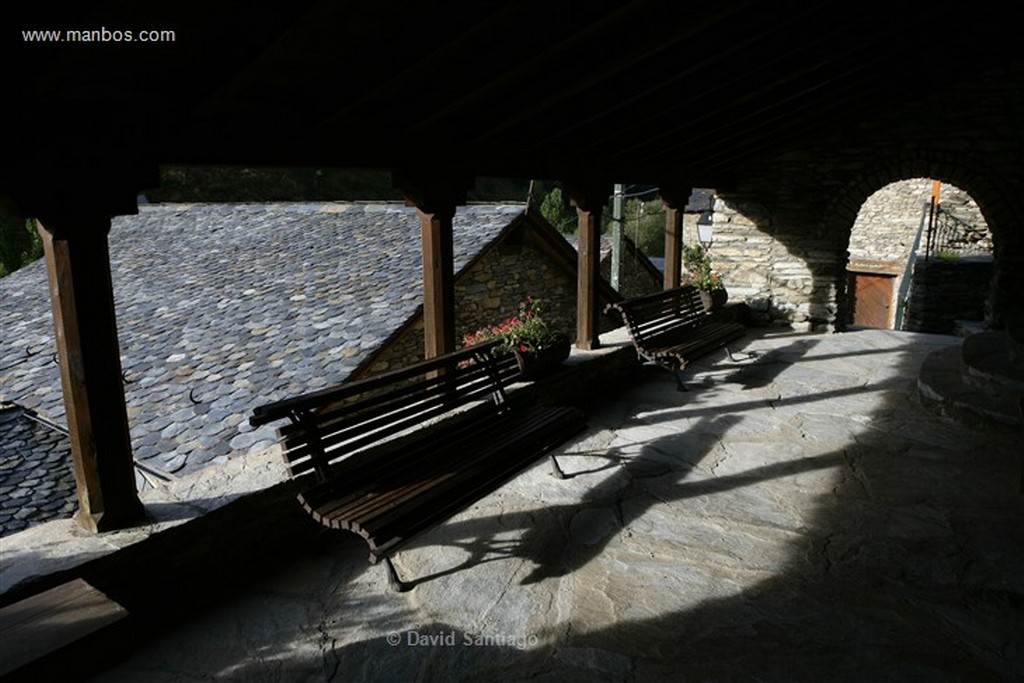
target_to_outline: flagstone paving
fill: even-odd
[[[98,679],[102,681],[280,680],[409,681],[455,680],[612,681],[667,680],[1018,680],[1024,676],[1024,498],[1020,493],[1021,441],[1020,433],[972,428],[929,413],[917,400],[916,373],[928,352],[960,342],[954,338],[862,330],[842,335],[766,334],[747,344],[761,355],[755,364],[702,361],[686,392],[677,392],[667,372],[640,368],[634,387],[603,397],[590,410],[590,429],[559,456],[571,478],[557,481],[541,463],[399,554],[396,565],[418,585],[405,595],[388,592],[383,570],[366,565],[363,543],[351,534],[325,532],[313,546],[297,547],[294,562],[238,595],[171,629]]]

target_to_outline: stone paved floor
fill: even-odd
[[[365,564],[365,549],[354,536],[324,534],[321,544],[301,550],[285,570],[260,577],[252,588],[166,631],[121,665],[100,676],[100,681],[286,680],[290,681],[435,680],[627,681],[666,680],[1020,680],[1024,675],[1024,496],[1019,494],[1020,434],[968,428],[928,413],[916,400],[916,372],[926,354],[957,339],[877,331],[822,336],[783,334],[752,340],[748,347],[763,354],[755,365],[704,364],[683,394],[663,372],[644,369],[634,389],[602,400],[587,433],[560,458],[571,479],[556,481],[542,463],[398,555],[398,568],[419,584],[405,595],[388,592],[382,570]]]

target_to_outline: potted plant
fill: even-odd
[[[569,356],[570,342],[568,336],[562,333],[551,333],[541,315],[542,301],[528,296],[519,306],[518,312],[497,325],[485,327],[463,336],[462,342],[464,347],[499,338],[500,342],[494,349],[494,353],[514,353],[524,379],[533,379],[550,371],[562,363]]]
[[[686,271],[683,278],[683,285],[692,285],[700,291],[704,304],[705,310],[712,311],[721,307],[728,301],[728,294],[724,286],[721,275],[712,268],[710,257],[706,249],[700,245],[684,246],[683,258]]]

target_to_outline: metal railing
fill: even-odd
[[[933,203],[929,214],[925,258],[950,256],[955,258],[963,256],[987,254],[993,252],[988,227],[974,225],[957,216],[937,203]]]
[[[906,263],[900,283],[897,299],[897,304],[894,321],[894,329],[899,330],[904,329],[906,311],[909,303],[910,290],[912,282],[912,276],[922,239],[931,223],[933,212],[933,206],[931,202],[923,202],[922,207],[922,212],[915,240]]]

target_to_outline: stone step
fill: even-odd
[[[962,347],[963,361],[968,383],[983,388],[993,384],[1007,391],[1024,394],[1024,363],[1012,363],[1005,333],[992,331],[974,335],[965,339]]]
[[[976,334],[984,332],[984,327],[985,323],[983,321],[965,320],[954,320],[954,335],[960,337],[969,337]]]
[[[972,423],[980,419],[990,424],[1018,428],[1021,424],[1019,402],[1021,394],[999,383],[975,384],[977,377],[968,382],[961,347],[955,346],[935,351],[928,355],[922,365],[918,379],[919,393],[923,404],[942,414]]]

